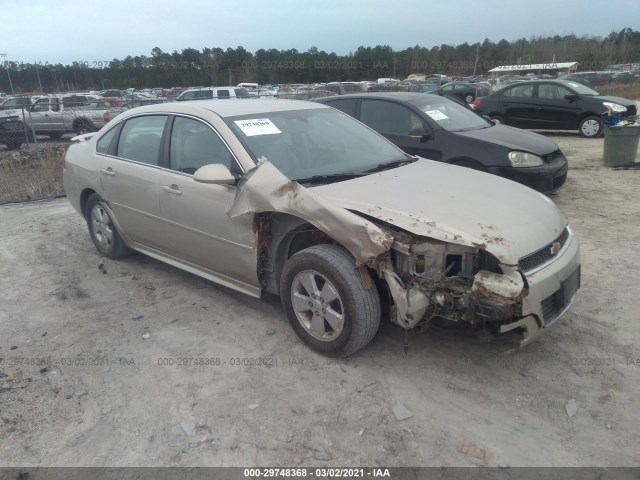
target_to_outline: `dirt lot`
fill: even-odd
[[[554,197],[582,241],[583,285],[570,312],[543,337],[523,351],[509,352],[505,341],[486,341],[459,329],[436,328],[423,335],[410,337],[405,355],[405,334],[397,327],[383,326],[373,343],[348,361],[329,360],[306,349],[297,339],[274,298],[258,301],[223,290],[194,276],[138,254],[117,262],[105,260],[103,268],[81,217],[63,199],[45,203],[0,207],[0,466],[22,466],[283,465],[397,466],[478,465],[639,466],[640,422],[640,323],[637,287],[640,275],[637,241],[640,236],[640,170],[615,171],[602,166],[603,139],[585,140],[574,134],[553,135],[568,155],[571,167],[567,183]],[[399,401],[413,416],[398,422],[392,408]],[[181,358],[195,358],[206,365],[179,365]]]

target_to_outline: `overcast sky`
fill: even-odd
[[[264,48],[308,50],[311,46],[345,55],[361,46],[390,45],[395,51],[416,45],[431,47],[437,45],[481,42],[486,38],[496,42],[504,38],[510,41],[525,37],[575,34],[605,36],[626,27],[637,29],[640,16],[640,0],[317,0],[310,2],[287,0],[213,0],[0,0],[0,17],[2,21],[2,43],[0,51],[13,61],[69,64],[74,61],[91,62],[138,55],[150,55],[151,49],[157,46],[168,53],[185,48],[219,47],[224,48],[241,46],[252,52]]]

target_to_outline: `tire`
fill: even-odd
[[[121,258],[131,253],[131,250],[126,245],[115,227],[111,218],[104,206],[104,202],[99,195],[94,193],[89,197],[85,208],[86,218],[90,236],[94,244],[101,255],[113,259]]]
[[[467,94],[466,96],[465,94],[464,101],[468,104],[470,104],[474,102],[475,98],[476,97],[472,94]]]
[[[63,132],[49,132],[48,135],[52,140],[56,140],[61,138],[63,134]]]
[[[499,115],[491,115],[490,117],[493,123],[496,124],[505,124],[505,122],[504,118]]]
[[[285,265],[281,275],[280,286],[281,301],[286,314],[295,332],[306,345],[322,354],[339,357],[347,357],[367,345],[377,333],[381,315],[380,299],[373,279],[366,269],[356,267],[353,257],[342,248],[335,245],[317,245],[305,249],[292,256]]]
[[[80,135],[93,132],[95,131],[95,128],[91,125],[86,122],[83,121],[74,126],[74,130],[77,135]]]
[[[13,140],[11,141],[5,143],[5,144],[8,150],[14,150],[18,149],[22,146],[23,142],[19,140]]]
[[[578,126],[580,135],[586,138],[595,138],[601,135],[603,130],[603,123],[601,118],[596,116],[590,116],[585,118],[580,122],[579,127]]]

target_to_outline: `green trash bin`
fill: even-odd
[[[640,124],[633,124],[622,126],[604,126],[604,165],[609,166],[617,166],[636,162],[637,153],[640,136]]]

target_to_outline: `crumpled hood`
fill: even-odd
[[[540,156],[549,154],[559,149],[559,146],[551,140],[539,134],[521,129],[503,125],[495,125],[490,127],[476,130],[454,132],[459,135],[483,141],[489,141],[503,146],[512,150],[524,151],[533,153]]]
[[[545,196],[520,184],[482,172],[423,159],[411,164],[347,181],[314,187],[313,191],[329,199],[342,207],[394,225],[417,235],[459,244],[483,248],[495,255],[503,264],[516,265],[518,259],[543,247],[557,238],[566,225],[565,218],[553,202]]]

